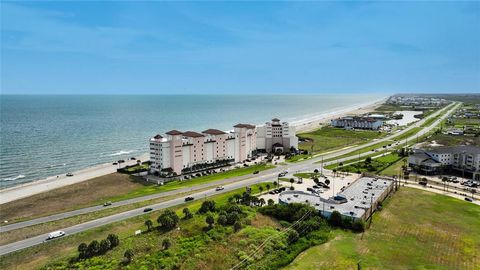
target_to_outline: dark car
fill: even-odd
[[[195,199],[192,197],[186,197],[185,200],[185,202],[191,201]]]
[[[136,158],[135,157],[131,157],[130,160],[136,160]]]
[[[73,173],[68,173],[65,175],[69,177],[74,176]]]
[[[145,212],[149,212],[153,210],[152,208],[146,208],[142,211]]]
[[[278,189],[281,191],[281,192],[286,190],[286,187],[282,187]]]
[[[270,191],[269,194],[274,195],[276,193],[274,191]]]
[[[465,197],[465,201],[472,202],[474,201],[470,198],[468,197],[467,197]]]
[[[254,171],[253,174],[258,174],[260,172],[258,171]]]
[[[126,161],[122,159],[123,160],[118,160],[118,163],[124,163]]]
[[[117,162],[113,162],[112,165],[118,165],[118,163]]]

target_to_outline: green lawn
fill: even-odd
[[[326,167],[328,169],[336,169],[340,171],[355,173],[372,172],[379,172],[385,169],[396,162],[402,158],[396,153],[392,153],[373,159],[369,162],[366,161],[367,157],[362,158],[360,162],[358,162],[351,164],[346,164],[342,167],[338,167],[338,164],[333,164]]]
[[[401,173],[402,169],[402,167],[404,164],[404,160],[406,160],[406,158],[402,158],[390,166],[386,168],[380,172],[381,175],[390,176],[390,177],[397,176]]]
[[[240,176],[251,174],[255,171],[261,171],[271,169],[276,167],[270,164],[259,164],[251,166],[235,169],[225,172],[209,175],[187,180],[180,181],[178,180],[166,183],[166,184],[161,186],[154,184],[147,185],[124,195],[117,196],[107,199],[113,201],[119,201],[137,197],[144,196],[166,191],[174,190],[182,188],[189,187],[197,185],[216,181],[230,178]]]
[[[327,151],[342,148],[349,146],[356,145],[368,142],[373,139],[380,138],[387,134],[375,131],[359,130],[348,130],[326,126],[311,132],[297,134],[298,137],[307,141],[300,142],[299,147],[301,149],[311,151],[313,146],[313,151],[314,153]]]
[[[356,269],[359,261],[363,269],[480,269],[480,206],[450,197],[411,188],[402,188],[388,201],[384,205],[383,210],[375,215],[371,228],[362,235],[357,235],[349,232],[341,231],[332,232],[332,240],[325,244],[313,247],[302,253],[284,270],[335,269]]]

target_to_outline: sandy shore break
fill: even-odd
[[[73,172],[74,176],[68,177],[64,175],[51,177],[0,190],[0,204],[2,204],[44,192],[81,182],[91,179],[116,172],[117,166],[115,166],[110,163],[105,163]],[[383,99],[374,101],[369,104],[364,104],[356,105],[330,112],[324,113],[314,117],[298,121],[291,123],[297,127],[297,133],[309,131],[319,128],[321,124],[326,124],[330,122],[330,120],[347,115],[356,114],[362,114],[370,112],[383,103],[387,99]],[[139,157],[143,161],[148,159],[148,153]],[[132,165],[137,161],[127,160],[125,165]]]

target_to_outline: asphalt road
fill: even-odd
[[[192,194],[196,200],[223,193],[247,186],[257,183],[277,180],[278,173],[287,169],[289,172],[304,171],[310,171],[321,166],[315,163],[321,160],[321,156],[286,166],[280,166],[274,169],[261,172],[256,175],[248,175],[222,180],[193,187],[146,196],[115,203],[117,206],[183,193],[187,191],[202,189],[208,187],[213,187],[212,189]],[[150,208],[157,210],[179,205],[184,203],[184,197],[180,197],[175,199],[120,213],[61,229],[70,235],[104,225],[142,215],[144,214],[143,209]],[[393,139],[405,133],[414,128],[422,125],[426,120],[446,111],[449,111],[429,126],[421,130],[417,136],[420,136],[432,130],[445,118],[457,108],[460,104],[447,107],[439,111],[399,132],[369,143],[323,155],[323,159],[329,159],[359,150],[365,147]],[[6,231],[6,228],[10,230],[38,224],[86,213],[100,210],[104,208],[103,206],[95,206],[23,222],[0,227],[2,232]],[[48,234],[43,234],[31,238],[1,246],[0,247],[0,255],[4,255],[9,253],[40,244],[46,241]],[[333,161],[325,162],[324,165],[352,159],[352,157],[348,157]],[[224,185],[225,189],[221,191],[214,191],[216,185]],[[409,141],[416,140],[417,134],[406,139]],[[359,155],[361,157],[371,154],[371,152],[366,152]],[[49,241],[60,241],[58,239]]]

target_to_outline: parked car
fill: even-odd
[[[113,162],[112,165],[118,165],[118,163],[117,162]]]
[[[64,236],[66,233],[63,231],[55,231],[50,233],[49,234],[47,240],[53,239]]]
[[[254,171],[253,174],[258,174],[259,173],[258,169],[257,171]]]
[[[112,202],[110,201],[108,201],[103,204],[104,207],[112,205]]]
[[[218,186],[217,188],[216,186],[216,191],[220,191],[225,189],[224,188],[223,186]]]
[[[117,163],[124,163],[126,161],[122,159],[117,161],[119,162]]]
[[[131,157],[130,160],[136,160],[136,158],[135,157]]]
[[[192,197],[186,197],[185,200],[185,202],[191,201],[195,199]]]
[[[70,172],[65,175],[68,177],[74,176],[74,174]]]
[[[274,195],[276,193],[274,191],[270,191],[269,194]]]
[[[465,201],[472,202],[474,201],[470,198],[468,197],[467,197],[465,197]]]
[[[146,208],[142,211],[145,212],[149,212],[153,210],[152,208]]]

